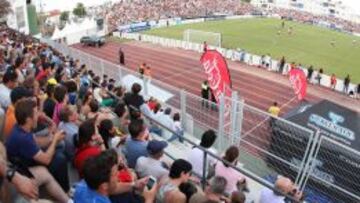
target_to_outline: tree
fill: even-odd
[[[5,17],[12,11],[11,6],[11,5],[8,0],[0,0],[0,18]]]
[[[65,22],[69,20],[69,11],[65,11],[61,13],[60,18],[61,21]]]
[[[252,1],[250,0],[241,0],[242,2],[249,3]]]
[[[86,14],[86,10],[83,4],[82,3],[78,3],[77,5],[73,10],[73,14],[77,16],[78,17],[84,17]]]

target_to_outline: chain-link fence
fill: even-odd
[[[314,154],[309,161],[310,168],[308,171],[304,184],[305,188],[305,192],[309,194],[316,193],[317,195],[313,200],[314,202],[341,203],[356,203],[360,202],[360,152],[353,149],[347,146],[320,134],[320,140],[316,144],[316,148]]]
[[[285,120],[271,115],[245,104],[242,102],[238,102],[238,109],[236,117],[238,118],[239,126],[235,131],[232,138],[241,151],[240,162],[243,163],[244,168],[259,176],[271,182],[275,179],[277,175],[285,174],[297,184],[300,182],[307,155],[310,149],[310,145],[313,139],[313,132],[307,129]]]

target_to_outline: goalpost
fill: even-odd
[[[202,44],[205,40],[206,41],[208,45],[216,46],[217,47],[221,47],[221,42],[222,38],[221,33],[211,32],[202,31],[198,30],[188,29],[184,31],[184,37],[183,35],[184,41]]]

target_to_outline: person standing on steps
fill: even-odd
[[[344,85],[343,90],[345,94],[347,94],[349,90],[350,80],[351,82],[350,77],[350,76],[348,73],[344,80]]]
[[[204,54],[208,49],[208,46],[206,41],[204,41],[203,44],[203,50]]]
[[[210,86],[209,88],[208,81],[204,81],[201,85],[201,92],[202,102],[202,106],[208,108],[209,104],[208,99],[209,101]]]
[[[311,84],[312,77],[314,70],[312,65],[308,68],[307,77],[308,82],[310,82]]]
[[[122,48],[120,48],[119,51],[119,61],[120,65],[125,65],[125,56],[123,50],[122,52]]]

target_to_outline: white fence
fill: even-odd
[[[260,66],[269,70],[270,71],[279,71],[279,61],[271,58],[268,56],[262,57],[257,55],[251,54],[241,50],[235,50],[217,47],[209,46],[209,49],[215,49],[221,53],[225,58],[235,61],[243,62],[249,65],[254,66]],[[199,43],[188,42],[181,40],[174,39],[155,36],[143,34],[135,33],[122,33],[121,37],[128,39],[142,41],[160,45],[166,47],[180,48],[182,49],[195,51],[200,53],[203,52],[203,45]],[[321,74],[321,78],[320,85],[326,87],[330,87],[330,76],[325,74]],[[335,90],[339,92],[343,92],[344,88],[344,81],[341,79],[337,79]],[[318,82],[316,78],[319,72],[314,71],[310,80],[311,83],[317,84]],[[285,64],[282,74],[286,74],[290,69],[290,64]],[[350,84],[348,92],[352,90],[352,91],[356,92],[356,84]],[[301,67],[303,71],[307,74],[307,69],[302,67]],[[264,67],[263,64],[268,64],[268,67]],[[115,36],[121,36],[117,33],[115,33]]]

